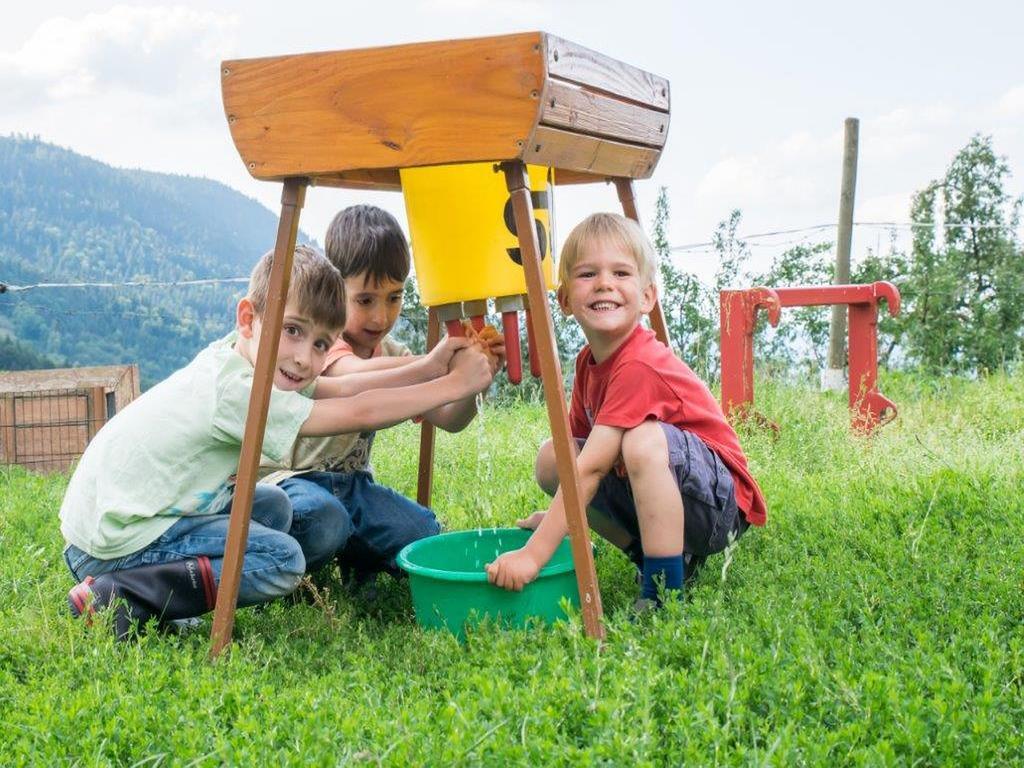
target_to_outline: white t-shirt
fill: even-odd
[[[360,433],[349,433],[323,437],[300,438],[282,463],[268,461],[266,451],[260,468],[261,482],[277,484],[290,477],[312,471],[351,473],[359,470],[371,472],[370,454],[376,430],[368,430]],[[393,339],[389,335],[384,338],[374,351],[373,357],[402,357],[412,355],[407,346]],[[352,354],[351,347],[340,338],[331,351],[343,350],[347,351],[328,358],[328,366],[341,357]]]
[[[193,361],[142,395],[105,424],[88,446],[71,479],[60,510],[61,531],[67,541],[98,559],[112,559],[131,554],[151,544],[182,516],[207,514],[219,508],[233,492],[254,372],[252,364],[234,349],[235,332],[202,350]],[[264,454],[278,461],[288,454],[313,407],[312,384],[300,393],[272,389],[263,445]]]

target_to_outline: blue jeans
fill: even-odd
[[[396,573],[395,558],[400,550],[409,543],[439,533],[441,528],[431,511],[391,489],[376,483],[368,472],[357,471],[352,473],[310,472],[284,480],[279,484],[291,501],[293,512],[292,528],[288,531],[301,545],[310,570],[329,561],[336,555],[343,570],[351,570],[363,576],[385,570]]]
[[[240,607],[263,603],[293,593],[304,573],[305,561],[299,544],[286,533],[292,521],[291,506],[287,496],[280,488],[257,484],[255,492],[237,603]],[[126,556],[110,560],[96,559],[72,544],[67,547],[64,554],[65,560],[74,578],[80,582],[87,576],[201,556],[208,556],[218,585],[221,577],[231,503],[230,498],[215,514],[184,516],[147,547]]]

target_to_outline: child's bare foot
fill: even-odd
[[[525,519],[517,520],[516,523],[517,527],[530,530],[536,530],[546,515],[546,511],[536,511]]]

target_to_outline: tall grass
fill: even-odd
[[[417,628],[405,584],[381,581],[382,596],[372,603],[346,598],[333,578],[320,605],[279,604],[238,613],[234,650],[217,665],[206,662],[207,631],[181,638],[148,636],[136,645],[117,645],[101,627],[87,628],[68,617],[64,597],[71,580],[63,565],[56,513],[66,479],[8,470],[0,475],[0,762],[6,765],[431,764],[533,765],[794,764],[908,765],[1020,763],[1024,755],[1024,396],[1024,376],[970,382],[887,377],[882,390],[902,407],[900,418],[870,439],[849,434],[845,397],[759,383],[758,408],[782,426],[778,437],[752,428],[740,434],[770,504],[769,525],[749,531],[729,554],[711,559],[683,603],[637,623],[627,613],[636,589],[628,561],[599,541],[596,555],[610,635],[602,650],[584,638],[578,617],[552,629],[472,631],[462,646],[447,635]],[[535,447],[548,431],[542,407],[490,408],[460,436],[439,435],[433,500],[450,528],[505,524],[545,503],[530,477]],[[374,457],[379,478],[413,495],[418,439],[410,425],[379,435]]]

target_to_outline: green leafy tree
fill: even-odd
[[[678,268],[673,261],[667,233],[670,217],[670,209],[667,187],[661,187],[656,202],[651,239],[659,262],[660,300],[670,338],[677,353],[703,378],[712,378],[717,375],[717,301],[710,288],[701,283],[697,277]]]
[[[758,357],[779,372],[793,372],[802,361],[811,371],[819,369],[824,363],[827,353],[830,319],[829,307],[800,307],[786,309],[779,326],[773,329],[768,324],[764,313],[759,313],[759,324],[756,332]],[[833,251],[833,244],[826,242],[810,245],[799,245],[788,249],[774,259],[769,270],[765,273],[753,276],[751,284],[772,287],[788,287],[806,285],[827,285],[832,282],[834,269],[829,256]]]
[[[913,197],[912,218],[915,225],[909,268],[901,288],[907,307],[903,328],[910,358],[933,370],[982,372],[1000,368],[1021,358],[1024,323],[1024,256],[1016,234],[1022,200],[1012,198],[1004,187],[1009,172],[1006,160],[994,152],[991,137],[974,136],[956,156],[942,179],[931,183]],[[944,242],[937,242],[935,224],[943,224]],[[943,203],[944,221],[938,223],[936,212],[939,201]]]

